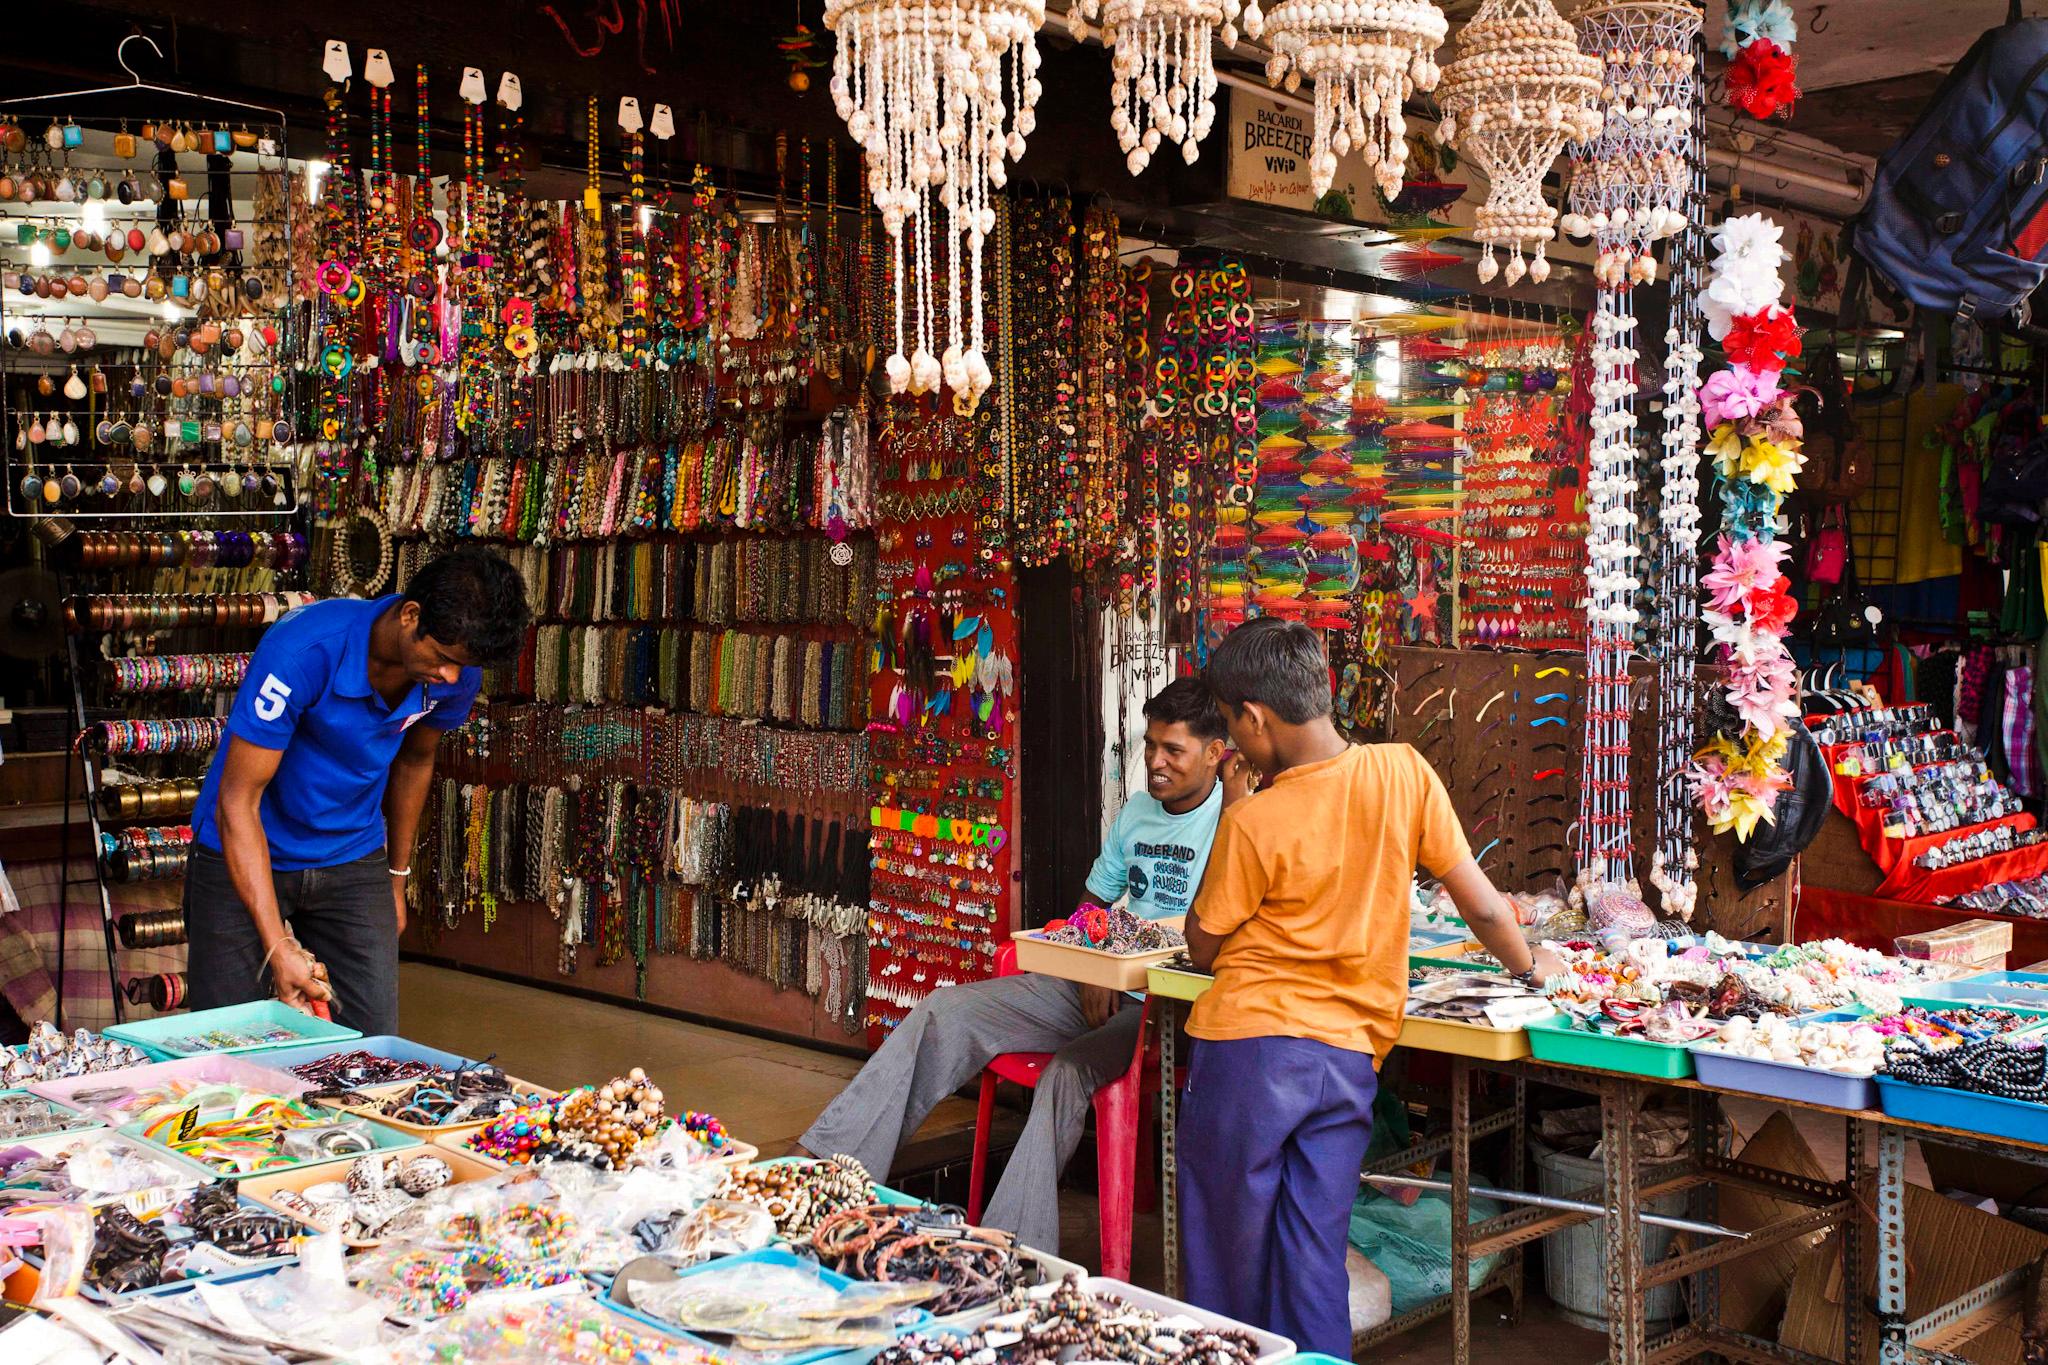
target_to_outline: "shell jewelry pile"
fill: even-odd
[[[1798,1064],[1849,1075],[1870,1076],[1885,1067],[1885,1036],[1869,1023],[1860,1021],[1839,1021],[1796,1024],[1773,1014],[1754,1021],[1742,1016],[1729,1021],[1701,1045],[1739,1057]]]
[[[446,1160],[428,1150],[399,1156],[370,1155],[352,1162],[343,1179],[320,1181],[297,1191],[282,1189],[269,1194],[270,1201],[307,1225],[324,1232],[337,1232],[350,1241],[367,1241],[417,1225],[419,1201],[450,1183],[454,1173]]]
[[[0,1051],[0,1089],[17,1089],[37,1083],[109,1071],[146,1064],[149,1057],[131,1045],[80,1029],[68,1037],[45,1020],[35,1024],[26,1043],[19,1048]]]

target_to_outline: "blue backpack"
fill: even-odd
[[[2028,296],[2048,277],[2048,19],[2022,20],[2019,0],[2011,0],[2007,24],[1984,33],[1945,79],[1914,129],[1880,158],[1869,200],[1850,233],[1851,250],[1920,310],[1994,324],[2008,318],[2024,326]]]

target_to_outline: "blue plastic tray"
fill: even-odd
[[[815,1264],[782,1249],[770,1248],[724,1257],[676,1272],[679,1279],[716,1270],[725,1270],[742,1263],[787,1266]],[[863,1365],[880,1353],[880,1348],[863,1348],[850,1351],[815,1350],[784,1355],[760,1355],[757,1359],[777,1365]],[[604,1301],[611,1310],[674,1337],[697,1343],[715,1354],[725,1350],[710,1340],[678,1328],[639,1310],[617,1302],[612,1296],[616,1283],[606,1288]],[[921,1309],[905,1315],[898,1328],[898,1335],[927,1329],[932,1320],[930,1314]],[[855,1283],[847,1277],[819,1267],[820,1278],[837,1289]]]
[[[1996,970],[1970,977],[1916,986],[1915,993],[1919,997],[1942,1000],[2013,1005],[2048,1009],[2048,975]]]
[[[139,1047],[155,1061],[195,1055],[215,1054],[252,1056],[298,1046],[298,1042],[287,1040],[223,1048],[190,1045],[190,1041],[212,1029],[247,1029],[280,1026],[293,1032],[299,1041],[329,1043],[360,1038],[359,1031],[301,1012],[277,1000],[265,1000],[192,1013],[168,1015],[141,1021],[109,1026],[106,1035]]]
[[[1917,1085],[1882,1076],[1877,1078],[1881,1107],[1887,1116],[2035,1144],[2048,1140],[2048,1106],[2006,1099],[1950,1087]]]
[[[414,1061],[450,1070],[474,1064],[474,1060],[394,1035],[370,1035],[304,1045],[291,1046],[264,1053],[261,1064],[272,1068],[285,1069],[344,1052],[360,1051],[395,1061]]]
[[[1697,1078],[1702,1084],[1723,1089],[1848,1110],[1875,1109],[1879,1103],[1873,1078],[1826,1071],[1801,1064],[1736,1056],[1710,1047],[1703,1041],[1690,1045]],[[1852,1011],[1835,1011],[1801,1019],[1801,1023],[1846,1021],[1864,1017]]]

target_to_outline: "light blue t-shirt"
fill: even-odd
[[[1089,893],[1106,904],[1126,895],[1131,913],[1154,920],[1187,913],[1199,888],[1222,809],[1222,787],[1218,781],[1201,804],[1182,814],[1172,814],[1148,792],[1133,793],[1117,815],[1086,880]]]
[[[481,670],[465,666],[456,684],[414,684],[394,707],[370,685],[368,673],[370,630],[380,614],[403,599],[394,594],[375,600],[334,599],[303,606],[282,616],[259,640],[226,725],[228,735],[284,754],[259,804],[273,870],[282,872],[335,866],[368,856],[386,842],[382,805],[392,763],[413,723],[444,731],[464,724],[480,690]],[[191,820],[195,843],[217,852],[222,848],[217,816],[218,792],[228,746],[224,741],[216,751]]]

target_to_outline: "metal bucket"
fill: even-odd
[[[1550,1235],[1541,1241],[1545,1292],[1565,1320],[1600,1333],[1607,1329],[1605,1254],[1606,1222],[1602,1217]],[[1591,1188],[1593,1202],[1600,1201],[1605,1169],[1602,1162],[1558,1152],[1532,1137],[1529,1142],[1537,1173],[1537,1193],[1572,1198]],[[1666,1284],[1647,1291],[1645,1316],[1652,1331],[1678,1317],[1681,1309],[1678,1284]],[[1645,1266],[1667,1256],[1675,1230],[1644,1224],[1640,1228]],[[1682,1174],[1688,1162],[1684,1157],[1642,1164],[1644,1185],[1653,1184]],[[1681,1191],[1644,1204],[1641,1211],[1673,1216],[1687,1214],[1687,1196]]]

